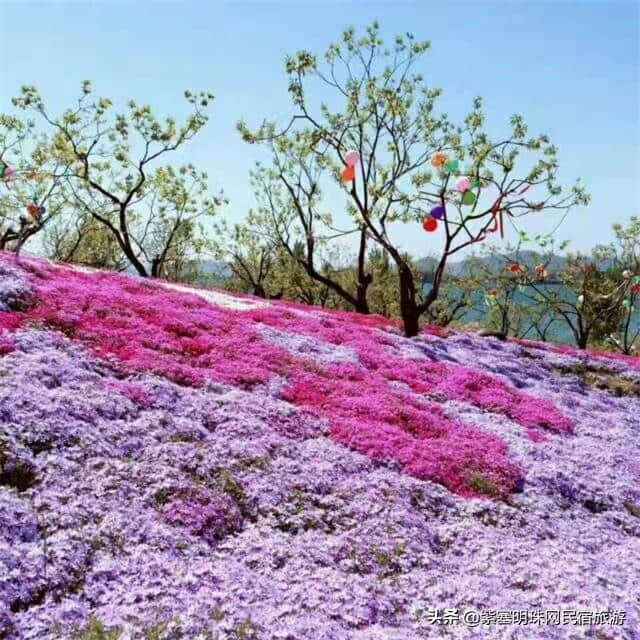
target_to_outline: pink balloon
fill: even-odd
[[[357,151],[350,151],[346,154],[345,159],[347,166],[353,166],[355,167],[358,163],[360,159],[360,157]]]
[[[456,184],[456,188],[458,192],[463,193],[469,190],[471,186],[471,184],[468,178],[459,178]]]

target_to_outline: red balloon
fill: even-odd
[[[343,171],[341,177],[342,182],[346,183],[349,182],[353,181],[355,178],[355,170],[353,166],[347,166]]]
[[[438,223],[436,219],[432,218],[428,218],[424,221],[423,226],[423,228],[428,232],[432,232],[436,230],[438,226]]]

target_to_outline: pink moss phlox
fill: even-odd
[[[396,381],[408,385],[414,392],[431,394],[439,398],[465,401],[488,410],[502,413],[526,427],[541,427],[560,432],[572,430],[571,421],[563,415],[549,402],[524,393],[494,377],[462,366],[424,360],[413,361],[394,354],[390,338],[381,332],[373,334],[369,331],[358,326],[321,321],[310,315],[291,319],[271,307],[246,312],[255,320],[280,329],[316,337],[333,344],[348,346],[356,351],[368,374],[364,379],[361,393],[368,397],[379,395],[387,387],[383,382]]]
[[[8,329],[13,330],[17,328],[21,325],[22,319],[17,315],[15,313],[0,311],[0,329]]]
[[[421,333],[428,335],[442,338],[446,338],[450,336],[455,334],[455,331],[449,328],[436,325],[426,325],[421,329]]]
[[[15,314],[23,324],[36,322],[45,327],[57,329],[88,346],[100,356],[116,358],[127,372],[144,371],[164,376],[186,385],[199,386],[211,379],[244,387],[266,382],[273,376],[276,363],[280,361],[281,351],[265,343],[243,317],[208,304],[197,296],[167,290],[156,284],[132,279],[114,274],[88,274],[58,269],[51,272],[47,278],[32,282],[39,304],[26,312]]]
[[[480,476],[502,493],[511,492],[520,481],[521,471],[508,459],[506,447],[499,438],[449,418],[439,402],[452,399],[467,402],[487,410],[503,413],[528,428],[540,427],[557,431],[570,430],[571,424],[552,404],[523,393],[493,376],[458,365],[404,358],[397,345],[397,327],[386,318],[321,310],[310,314],[308,307],[283,302],[245,311],[232,311],[214,306],[197,295],[170,290],[153,281],[135,279],[111,273],[88,274],[67,269],[47,267],[40,269],[34,266],[29,280],[38,303],[14,315],[22,322],[57,329],[93,350],[97,355],[116,363],[127,373],[153,373],[187,386],[199,387],[211,380],[248,389],[280,377],[286,381],[281,397],[328,420],[334,440],[378,460],[395,461],[409,474],[436,481],[463,495],[477,495],[469,479]],[[315,362],[313,356],[294,355],[264,339],[259,330],[260,324],[352,349],[359,362]],[[148,401],[133,388],[124,393],[139,405]]]

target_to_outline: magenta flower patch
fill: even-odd
[[[398,352],[395,328],[384,318],[336,312],[312,313],[301,305],[283,303],[238,312],[218,307],[198,295],[167,289],[159,283],[106,273],[92,274],[40,265],[37,274],[20,275],[31,283],[33,300],[29,308],[11,315],[21,318],[22,325],[34,324],[59,331],[92,349],[98,356],[114,363],[126,373],[143,372],[161,375],[186,386],[201,387],[211,380],[249,389],[281,379],[280,397],[329,421],[333,439],[379,461],[398,462],[406,473],[437,482],[464,496],[482,495],[477,478],[485,478],[495,495],[506,495],[517,488],[522,472],[499,437],[447,415],[441,403],[451,400],[462,401],[491,412],[502,413],[529,430],[539,428],[560,432],[571,430],[571,421],[547,401],[528,395],[489,374],[451,363],[407,358]],[[144,403],[144,395],[131,387],[126,393]],[[263,325],[280,334],[264,335]],[[291,335],[291,347],[286,342],[286,336]]]

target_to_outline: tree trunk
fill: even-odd
[[[502,314],[501,328],[500,332],[506,336],[509,332],[510,326],[508,313],[509,309],[506,306]]]
[[[366,259],[366,242],[367,238],[366,227],[362,225],[361,229],[360,242],[358,258],[358,277],[355,310],[363,314],[370,314],[367,298],[367,294],[368,288],[371,283],[373,278],[371,274],[365,273]]]
[[[408,267],[407,268],[409,283],[409,291],[411,303],[414,310],[409,315],[415,315],[415,319],[410,319],[408,323],[405,320],[405,332],[408,337],[412,337],[418,334],[418,322],[419,318],[423,313],[427,312],[438,297],[441,284],[449,253],[451,242],[450,237],[447,238],[444,249],[437,267],[434,273],[432,287],[422,304],[416,306],[415,299],[415,287],[413,275]]]
[[[358,282],[357,287],[355,311],[365,315],[370,313],[367,297],[367,293],[368,287],[372,280],[371,274],[368,274],[364,277],[364,281]]]
[[[405,334],[406,337],[414,337],[418,335],[419,331],[419,316],[414,304],[413,308],[410,306],[405,307],[403,306],[401,310]]]
[[[153,260],[152,262],[151,273],[151,277],[158,277],[161,269],[161,257],[156,255]]]
[[[133,249],[126,223],[126,210],[127,204],[120,203],[120,233],[115,235],[121,247],[127,258],[141,277],[149,277],[150,274],[142,263],[137,257]],[[164,261],[164,256],[159,256],[158,264],[155,269],[159,272]]]
[[[577,323],[577,344],[580,349],[586,349],[590,332],[590,326],[585,327],[585,323],[583,323],[582,316],[578,314]]]
[[[15,233],[12,228],[8,228],[5,232],[0,238],[0,250],[5,250],[9,242],[15,238]]]
[[[130,246],[123,242],[121,238],[116,237],[120,246],[129,262],[136,270],[138,274],[142,277],[149,277],[150,274],[144,266],[138,259]],[[162,265],[159,263],[156,268],[159,271]]]
[[[419,331],[419,318],[421,314],[415,302],[415,289],[413,275],[407,265],[403,264],[399,269],[400,307],[406,337],[415,337]]]
[[[144,266],[132,253],[131,255],[127,255],[127,257],[137,272],[141,277],[149,277],[149,273]]]

